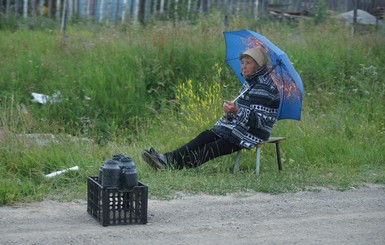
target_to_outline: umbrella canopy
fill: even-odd
[[[239,55],[250,48],[259,47],[263,48],[267,53],[271,60],[272,70],[270,74],[271,77],[279,89],[281,101],[278,113],[278,120],[283,119],[289,119],[300,120],[301,116],[301,112],[303,92],[303,85],[300,77],[294,68],[286,54],[271,42],[264,36],[252,31],[244,29],[236,31],[224,32],[224,34],[226,45],[226,62],[230,67],[242,84],[245,82],[245,78],[241,75],[241,64],[239,59]]]

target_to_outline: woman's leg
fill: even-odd
[[[211,131],[207,130],[200,134],[195,138],[186,144],[179,148],[173,151],[164,154],[168,160],[170,164],[179,169],[185,167],[196,167],[208,161],[217,157],[225,155],[230,154],[242,148],[225,140],[221,138]]]

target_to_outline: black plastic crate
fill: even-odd
[[[114,187],[104,187],[98,183],[98,177],[93,177],[89,176],[87,183],[88,192],[87,195],[87,212],[97,220],[101,224],[104,226],[115,225],[138,224],[147,224],[148,187],[140,182],[131,190],[120,190]]]

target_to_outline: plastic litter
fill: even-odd
[[[79,170],[79,167],[77,166],[73,166],[75,167],[68,168],[63,170],[55,171],[46,175],[45,176],[49,178],[54,177],[61,174],[65,173],[69,171],[74,171]]]

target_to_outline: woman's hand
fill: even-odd
[[[236,114],[238,112],[238,108],[235,103],[234,103],[230,101],[224,101],[223,106],[223,110],[226,114],[233,113],[231,114]]]

